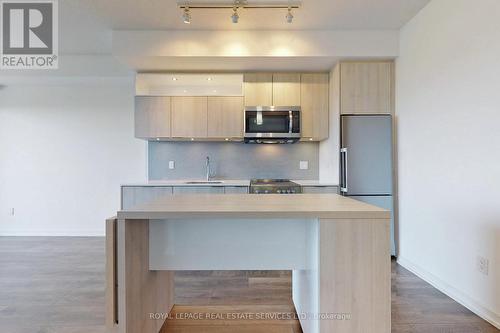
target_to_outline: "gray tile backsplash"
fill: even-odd
[[[212,168],[215,172],[215,178],[226,179],[277,178],[300,179],[319,179],[319,143],[300,143],[289,145],[257,145],[234,142],[150,142],[148,146],[149,160],[149,180],[176,179],[199,179],[205,177],[205,160],[208,155],[211,160]],[[309,161],[309,170],[299,170],[299,161]],[[175,161],[175,169],[171,170],[168,166],[169,161]]]

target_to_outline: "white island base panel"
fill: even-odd
[[[304,333],[349,332],[359,332],[390,333],[390,281],[389,220],[357,219],[244,219],[220,218],[216,219],[185,219],[149,220],[149,271],[201,270],[293,270],[293,299]]]
[[[295,219],[170,219],[168,220],[150,220],[149,264],[150,270],[298,270],[307,268],[307,254],[312,241],[317,245],[317,241],[310,239],[308,231],[317,220]]]

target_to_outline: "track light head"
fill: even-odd
[[[236,7],[233,7],[233,13],[231,17],[231,19],[234,24],[238,23],[239,17],[238,12],[237,14],[238,7],[234,6]]]
[[[290,7],[288,7],[288,12],[286,16],[286,20],[288,23],[292,23],[293,21],[294,16],[293,16],[292,12],[292,8]]]
[[[184,10],[184,12],[182,16],[183,18],[183,22],[186,24],[190,24],[191,22],[191,17],[189,9],[189,7],[185,7]]]

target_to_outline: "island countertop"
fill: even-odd
[[[355,219],[390,219],[390,212],[381,208],[335,194],[295,194],[291,195],[275,194],[258,195],[254,194],[190,194],[188,195],[167,195],[155,201],[126,210],[118,211],[118,219],[158,219],[181,218],[319,218],[326,219],[330,218]]]

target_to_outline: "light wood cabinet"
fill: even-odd
[[[393,62],[346,62],[341,64],[341,114],[348,114],[392,113],[393,107]]]
[[[272,105],[279,106],[300,106],[301,104],[300,88],[301,82],[301,73],[275,73],[273,75],[272,94],[273,98]]]
[[[248,73],[244,75],[244,106],[262,106],[273,105],[273,77],[271,73]]]
[[[302,136],[304,140],[321,141],[329,137],[329,73],[246,73],[244,77],[244,96],[137,96],[135,100],[135,137],[145,139],[175,140],[206,139],[211,140],[242,139],[244,132],[244,106],[302,106]],[[344,91],[343,106],[350,105],[361,110],[380,113],[383,108],[382,97],[366,97],[367,102],[357,102],[356,98],[349,100],[353,96],[365,96],[365,90],[369,94],[379,88],[365,88],[366,82],[372,82],[371,69],[364,69],[364,64],[359,63],[360,69],[352,69],[353,63],[345,63],[344,79],[347,83],[347,91],[354,90],[352,94]],[[376,70],[379,82],[383,77],[381,70]],[[378,107],[368,107],[369,102],[378,103]],[[348,109],[343,109],[345,113],[357,113]],[[368,72],[368,78],[360,72]]]
[[[137,96],[135,99],[135,137],[144,139],[153,138],[169,138],[171,135],[171,97],[151,97]]]
[[[208,97],[208,138],[243,138],[243,116],[244,114],[243,97]]]
[[[207,97],[172,97],[171,109],[172,115],[172,137],[183,138],[207,138]]]
[[[315,141],[319,141],[328,138],[329,134],[329,74],[323,73],[310,73],[301,75],[301,87],[300,91],[302,123],[301,126],[303,138],[311,138]]]

